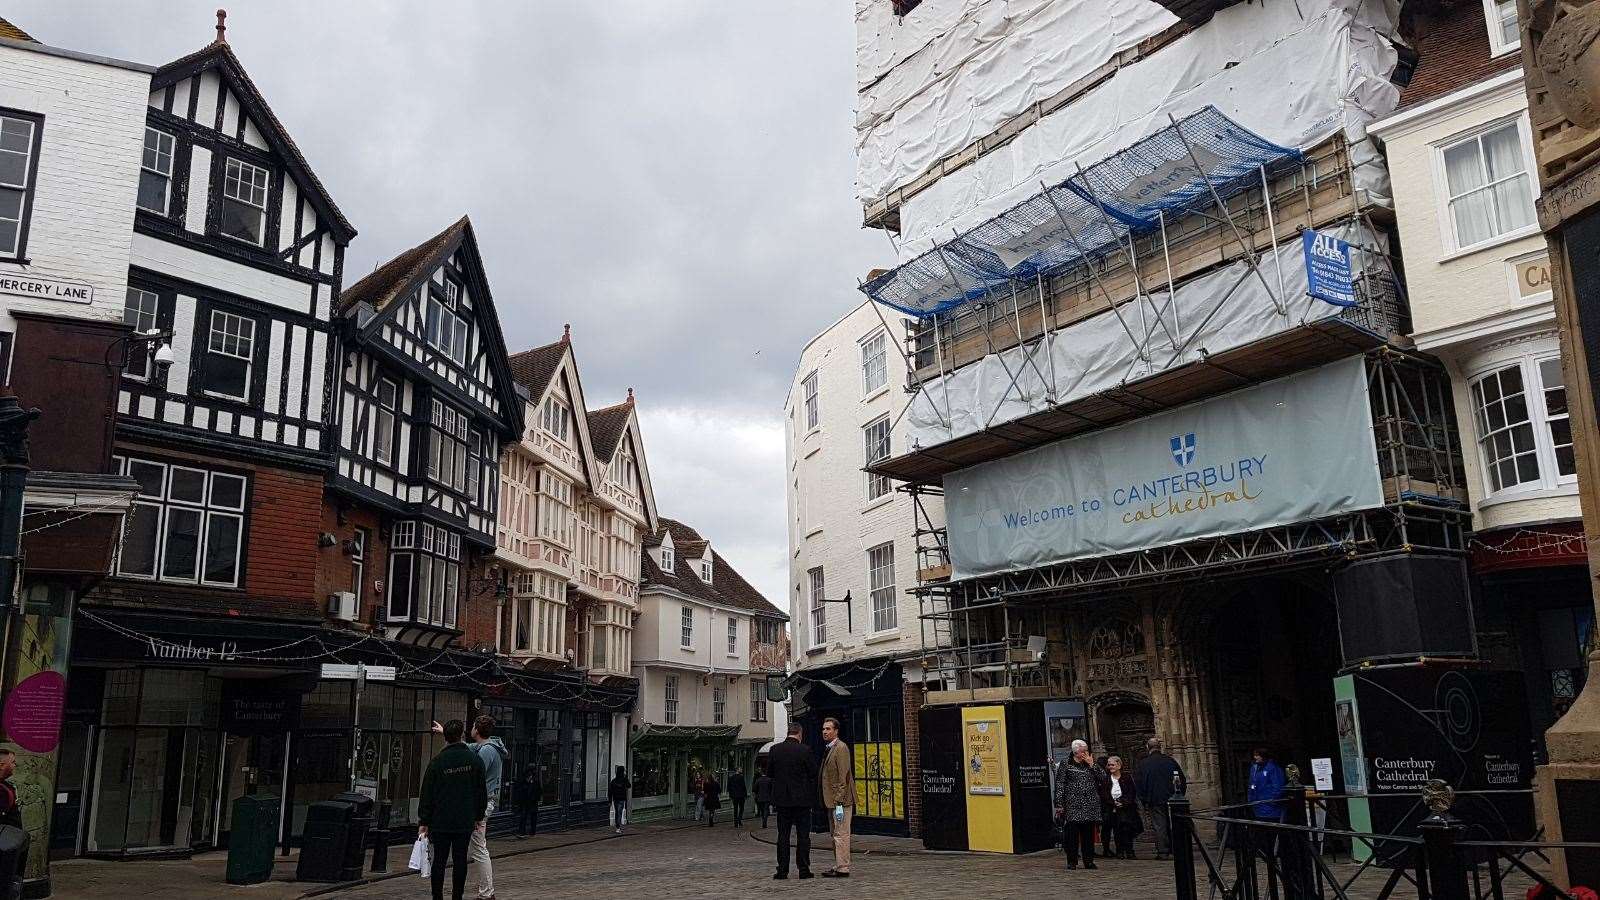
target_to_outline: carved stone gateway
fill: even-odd
[[[1524,66],[1529,91],[1530,113],[1542,183],[1547,186],[1594,162],[1600,154],[1600,29],[1600,3],[1593,0],[1533,0],[1527,3],[1523,14]]]

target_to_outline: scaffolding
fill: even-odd
[[[1067,639],[1044,622],[1047,611],[1163,583],[1203,576],[1209,580],[1243,577],[1387,555],[1423,552],[1465,555],[1469,517],[1448,373],[1432,359],[1388,346],[1366,353],[1367,388],[1385,504],[1377,508],[1259,530],[961,580],[924,578],[913,591],[919,602],[925,666],[931,690],[951,692],[963,699],[997,699],[1070,694],[1070,654],[1056,650]],[[919,528],[918,542],[947,549],[946,536],[934,527],[925,538]],[[903,488],[917,498],[942,493],[943,489],[913,484]]]

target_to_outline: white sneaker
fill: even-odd
[[[622,828],[619,827],[615,829],[615,833],[619,835],[622,834]]]

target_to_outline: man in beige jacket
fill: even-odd
[[[823,802],[828,815],[836,862],[835,867],[820,874],[826,877],[850,877],[850,842],[855,790],[852,759],[848,745],[839,738],[839,722],[833,718],[825,718],[821,732],[826,742],[827,750],[821,773],[821,786]]]

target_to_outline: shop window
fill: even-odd
[[[130,577],[227,587],[237,587],[241,576],[247,479],[242,475],[147,459],[115,457],[114,468],[139,482],[117,561],[117,574]]]

